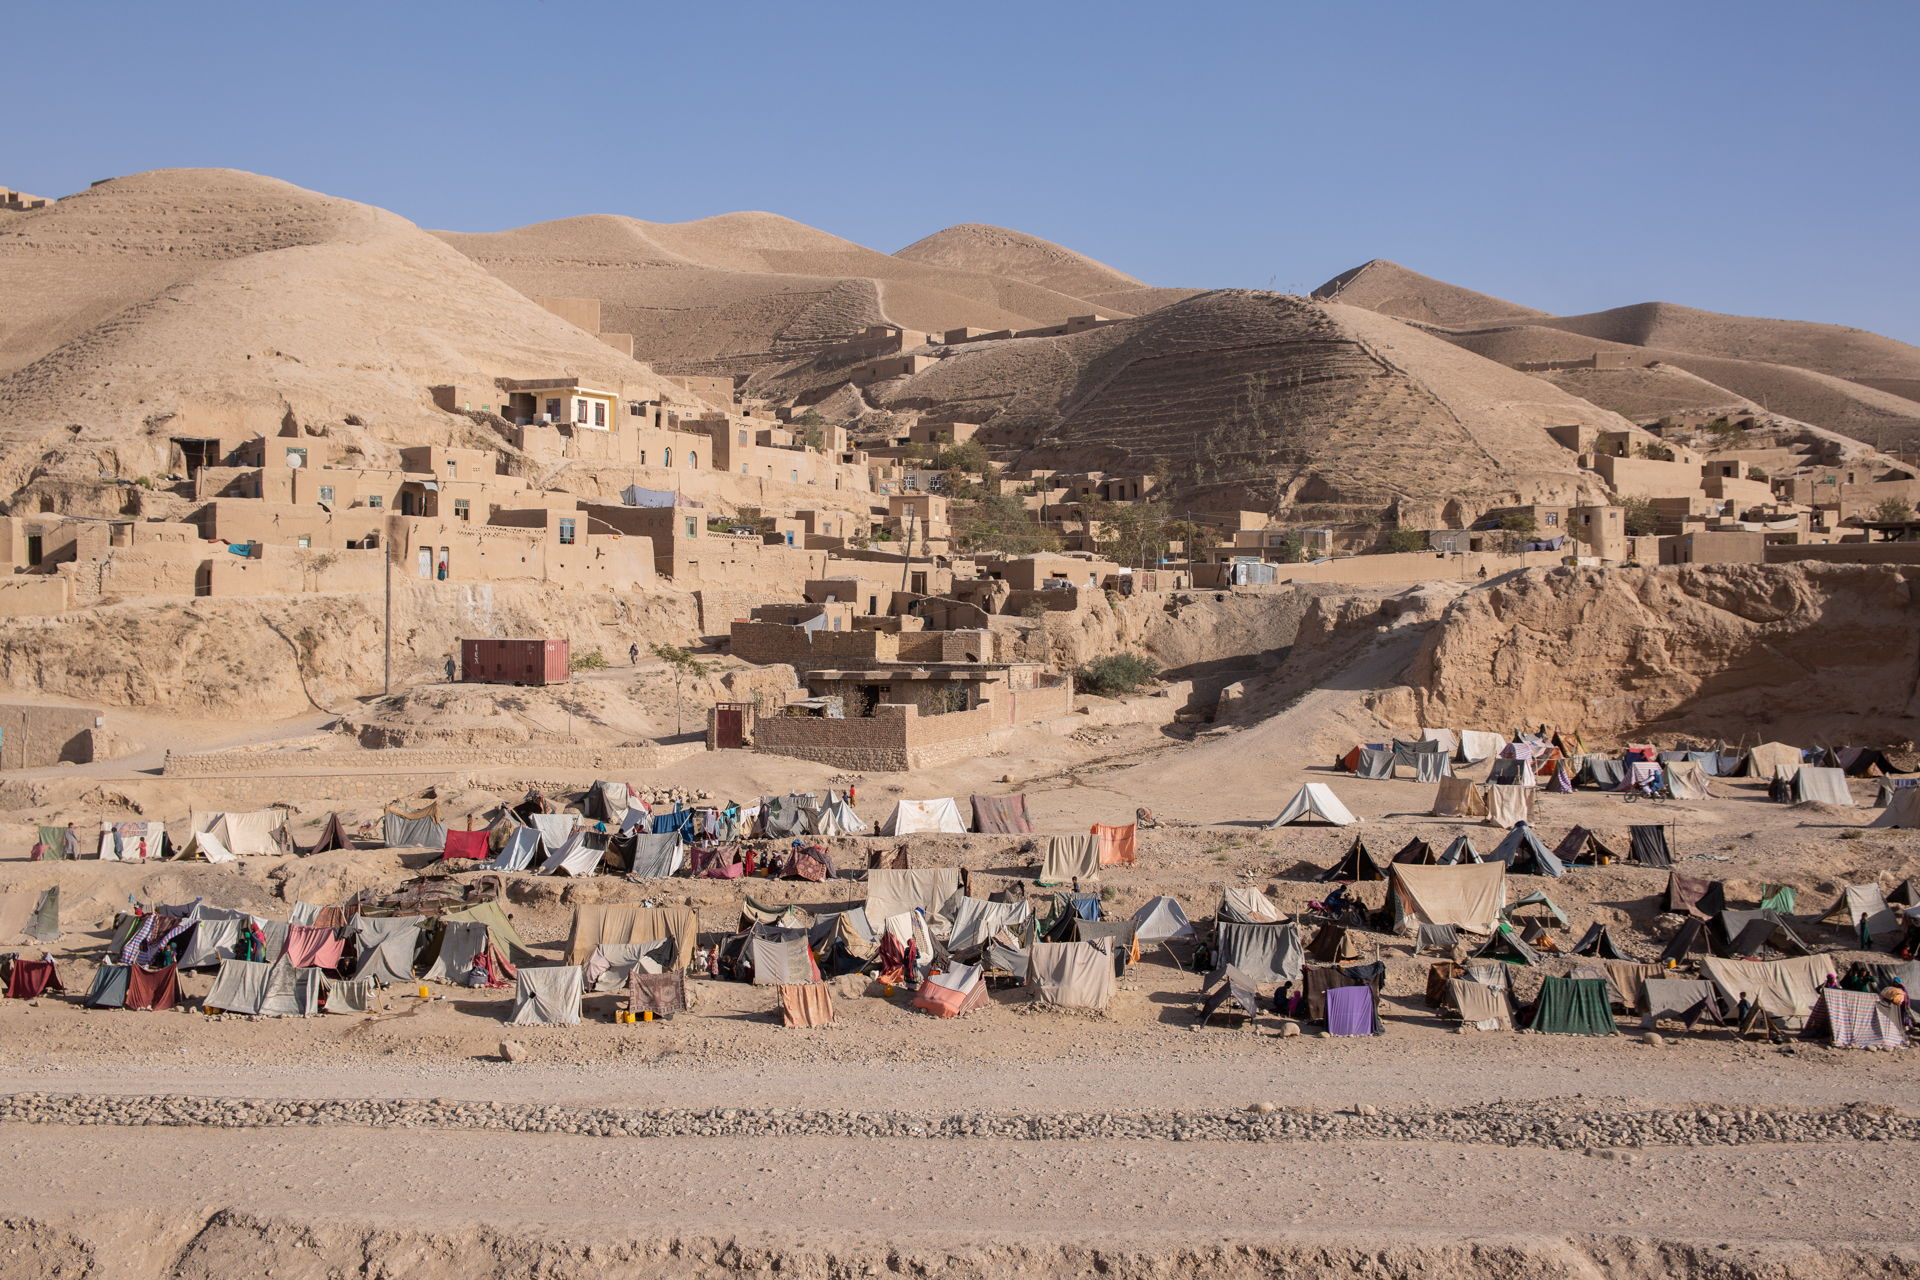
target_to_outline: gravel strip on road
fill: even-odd
[[[1441,1110],[1385,1110],[1361,1104],[1348,1111],[1277,1109],[1270,1112],[1027,1113],[769,1109],[634,1109],[418,1100],[339,1100],[322,1102],[173,1096],[60,1095],[23,1093],[0,1098],[0,1123],[227,1128],[317,1126],[508,1131],[605,1137],[682,1138],[688,1137],[993,1138],[1027,1141],[1114,1140],[1296,1142],[1436,1142],[1572,1149],[1920,1140],[1920,1116],[1880,1105],[1853,1104],[1840,1108],[1703,1108],[1620,1111],[1586,1098]]]

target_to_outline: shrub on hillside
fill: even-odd
[[[1160,666],[1153,659],[1129,652],[1121,652],[1096,659],[1082,666],[1075,674],[1076,685],[1081,691],[1100,696],[1117,697],[1132,693],[1158,673]]]

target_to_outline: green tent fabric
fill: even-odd
[[[59,920],[60,906],[60,895],[58,885],[43,891],[33,914],[20,932],[43,943],[56,943],[60,937],[61,931]]]
[[[1790,915],[1794,909],[1797,897],[1797,891],[1793,886],[1783,885],[1769,888],[1763,884],[1760,908]]]
[[[112,964],[103,964],[97,969],[93,985],[82,1003],[89,1008],[123,1008],[126,1002],[131,972],[131,966]]]
[[[446,923],[465,922],[481,923],[487,926],[491,940],[506,953],[510,963],[516,967],[540,962],[517,932],[498,902],[493,901],[442,914],[441,920]]]
[[[1610,1009],[1607,982],[1603,979],[1580,979],[1550,976],[1544,980],[1530,1028],[1534,1032],[1587,1035],[1615,1035],[1617,1031]]]

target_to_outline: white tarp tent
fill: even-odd
[[[1673,799],[1697,800],[1710,798],[1710,794],[1707,776],[1702,765],[1698,762],[1674,761],[1663,765],[1668,789]]]
[[[1283,811],[1268,825],[1269,829],[1280,827],[1305,817],[1316,817],[1337,826],[1349,825],[1359,821],[1324,783],[1308,783],[1303,785]]]
[[[925,800],[900,800],[880,827],[880,834],[890,836],[918,833],[943,833],[966,834],[969,828],[952,797]]]
[[[1494,784],[1486,788],[1487,810],[1486,823],[1510,829],[1518,823],[1531,820],[1535,790],[1531,787],[1518,784]]]
[[[549,855],[540,870],[540,874],[563,874],[576,877],[594,875],[604,855],[604,849],[588,846],[585,831],[576,831],[559,843],[548,841]]]
[[[830,791],[826,800],[813,815],[812,833],[827,836],[858,835],[868,832],[868,825],[859,818],[842,793]]]
[[[1182,905],[1174,897],[1158,896],[1146,903],[1134,914],[1135,938],[1142,942],[1195,937],[1195,931]]]
[[[1390,891],[1398,895],[1404,931],[1414,933],[1418,924],[1450,925],[1483,934],[1491,933],[1499,921],[1505,902],[1505,864],[1498,861],[1452,865],[1393,864]]]
[[[1781,743],[1774,742],[1759,745],[1752,749],[1747,755],[1747,775],[1770,780],[1777,775],[1792,778],[1802,764],[1803,754],[1800,748]]]
[[[209,861],[229,861],[232,857],[215,857],[214,849],[233,856],[278,855],[289,851],[285,841],[285,812],[276,808],[247,812],[219,812],[191,811],[190,816],[191,839],[187,842],[189,851],[197,838],[205,834],[213,837],[212,846],[202,848]]]
[[[1894,791],[1893,796],[1883,813],[1868,825],[1878,828],[1920,828],[1920,787],[1913,788],[1903,787]]]
[[[1793,797],[1796,802],[1814,801],[1838,807],[1853,807],[1855,803],[1848,789],[1844,771],[1838,768],[1807,766],[1802,765],[1793,778]]]
[[[1464,730],[1459,733],[1461,758],[1468,763],[1498,756],[1507,743],[1505,737],[1500,734]]]
[[[1437,792],[1430,813],[1435,816],[1486,817],[1485,788],[1465,778],[1454,776],[1439,779]]]
[[[865,906],[868,921],[879,926],[894,916],[920,909],[924,911],[930,927],[946,921],[941,908],[959,892],[960,874],[958,867],[909,869],[872,869],[867,872],[867,900]]]

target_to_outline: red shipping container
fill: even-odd
[[[537,686],[569,682],[570,676],[570,645],[568,640],[538,639],[461,639],[461,678],[463,682]]]

